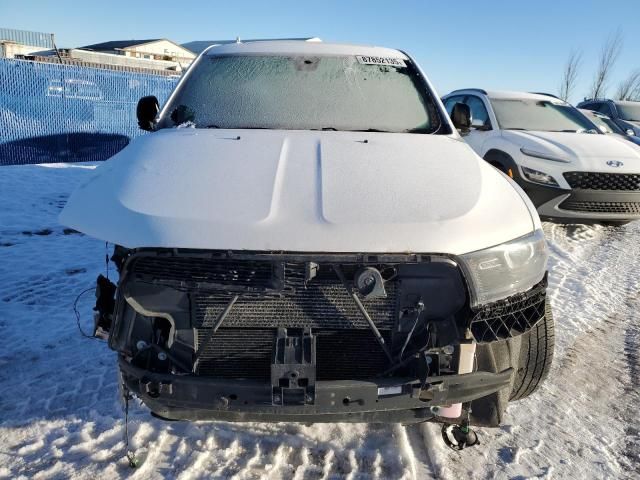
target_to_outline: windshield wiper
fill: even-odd
[[[510,128],[506,128],[503,130],[512,130],[525,131],[528,129],[517,127],[512,127]]]
[[[241,130],[262,129],[272,129],[269,127],[253,127],[243,126],[223,127],[219,127],[221,126],[214,124],[210,124],[212,125],[208,125],[205,127],[200,127],[198,128],[216,129],[220,129],[222,128],[232,130],[236,129]]]
[[[547,132],[562,133],[584,133],[591,134],[598,133],[596,130],[592,129],[576,129],[578,130],[572,129],[565,129],[561,130],[550,130]]]
[[[395,133],[387,130],[378,129],[374,128],[369,128],[367,129],[354,129],[342,130],[340,131],[351,132],[374,132],[393,133]],[[334,127],[323,127],[319,128],[315,128],[309,130],[318,131],[338,131],[338,129]]]
[[[347,131],[354,132],[373,132],[392,133],[396,133],[398,132],[393,132],[386,130],[379,129],[373,128],[369,128],[367,129],[361,129],[349,130]]]

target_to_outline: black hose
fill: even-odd
[[[95,291],[95,287],[91,287],[82,291],[76,298],[73,304],[73,310],[76,317],[77,325],[78,329],[83,337],[96,340],[102,340],[94,335],[89,335],[84,332],[82,328],[80,323],[81,319],[80,314],[77,308],[77,304],[81,297],[85,294],[90,291]]]

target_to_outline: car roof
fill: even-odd
[[[464,89],[456,90],[446,95],[447,96],[465,94],[481,94],[485,95],[491,99],[521,99],[542,100],[553,101],[559,103],[565,103],[564,101],[550,94],[526,92],[510,91],[499,91],[497,90],[489,91],[477,88],[468,88]]]
[[[235,43],[223,45],[215,45],[208,48],[203,54],[209,56],[228,55],[232,54],[236,55],[253,54],[290,54],[343,55],[357,55],[400,58],[405,60],[409,59],[406,55],[400,51],[395,49],[373,46],[349,44],[327,43],[316,41],[261,41],[259,42]]]
[[[602,98],[598,98],[594,99],[585,99],[581,101],[580,101],[578,105],[582,105],[590,103],[623,103],[621,102],[617,102],[610,99]]]

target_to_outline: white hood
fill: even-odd
[[[534,225],[529,209],[510,182],[476,156],[465,143],[445,136],[408,134],[251,130],[208,130],[184,128],[161,131],[141,137],[96,170],[95,176],[74,191],[61,215],[60,222],[94,237],[127,247],[170,247],[177,248],[335,252],[434,252],[458,254],[495,245],[529,233]]]
[[[636,173],[640,172],[640,148],[631,142],[623,141],[610,135],[561,132],[516,131],[505,131],[501,132],[504,139],[527,149],[565,159],[581,169],[591,171],[608,171],[612,170],[605,163],[610,160],[616,160],[623,161],[625,167],[616,169],[617,174],[629,171]]]

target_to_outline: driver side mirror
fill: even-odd
[[[160,109],[158,99],[154,96],[145,96],[139,100],[136,111],[139,128],[146,131],[154,131],[156,123],[155,119]]]
[[[471,115],[470,108],[468,105],[461,103],[456,103],[453,107],[451,114],[451,119],[455,128],[459,130],[463,134],[468,133],[471,126]]]

